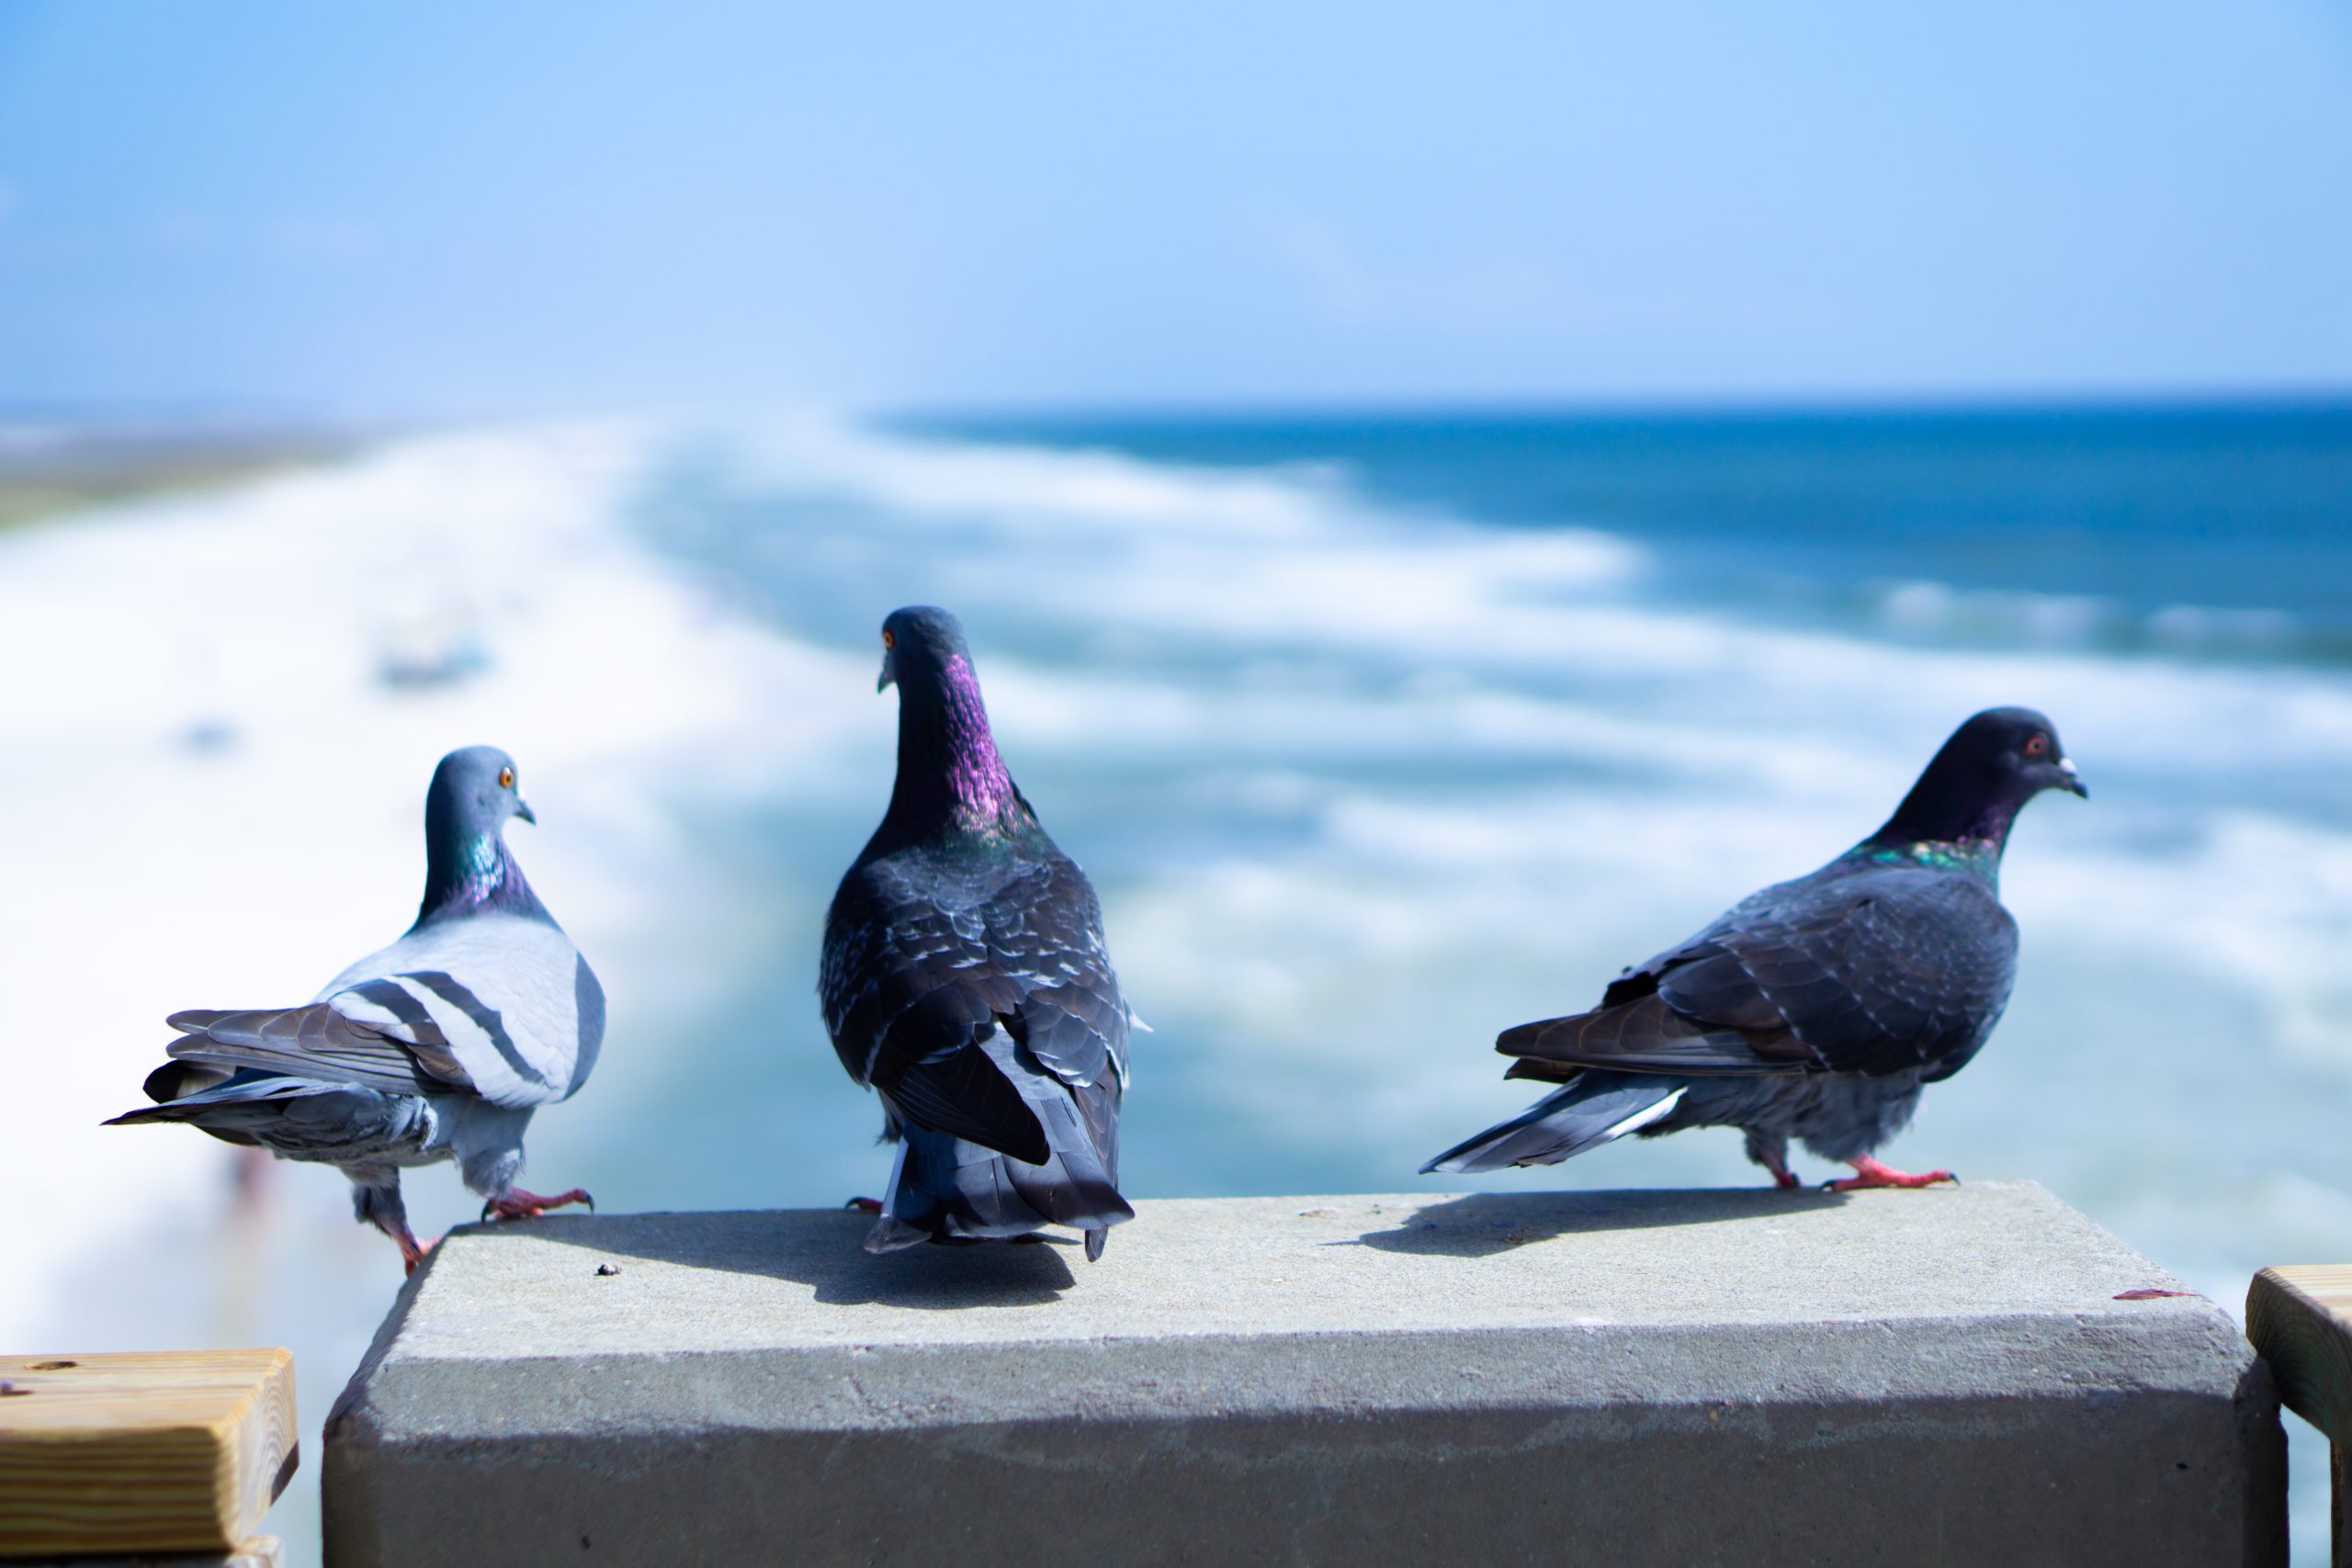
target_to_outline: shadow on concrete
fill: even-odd
[[[863,1251],[862,1243],[872,1220],[865,1214],[842,1213],[839,1224],[810,1226],[807,1213],[654,1213],[598,1216],[549,1215],[520,1224],[465,1226],[468,1235],[492,1238],[529,1235],[581,1249],[582,1288],[593,1288],[600,1263],[623,1269],[629,1259],[797,1281],[811,1287],[816,1300],[831,1304],[877,1304],[920,1310],[955,1311],[975,1307],[1049,1304],[1078,1281],[1054,1236],[1042,1243],[989,1242],[945,1246],[925,1245],[878,1257]]]
[[[1351,1241],[1333,1242],[1330,1246],[1363,1246],[1397,1253],[1472,1258],[1491,1256],[1566,1235],[1783,1218],[1797,1222],[1832,1211],[1845,1202],[1849,1195],[1815,1190],[1753,1189],[1464,1194],[1428,1203],[1391,1228],[1369,1231]]]

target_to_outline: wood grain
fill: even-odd
[[[2337,1445],[2352,1440],[2352,1265],[2267,1268],[2256,1275],[2246,1300],[2247,1337],[2271,1367],[2283,1403],[2320,1428]]]
[[[0,1357],[0,1557],[95,1552],[230,1551],[249,1537],[295,1468],[297,1428],[292,1359],[288,1350],[275,1349]]]
[[[2339,1568],[2352,1568],[2352,1535],[2347,1535],[2347,1514],[2352,1514],[2352,1496],[2347,1496],[2347,1454],[2352,1454],[2352,1265],[2312,1265],[2266,1269],[2257,1273],[2249,1291],[2246,1307],[2247,1337],[2270,1367],[2282,1402],[2324,1433],[2333,1444],[2333,1559]]]

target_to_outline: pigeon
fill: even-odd
[[[844,1068],[880,1098],[897,1159],[884,1200],[856,1202],[878,1216],[864,1245],[873,1254],[915,1246],[1027,1236],[1051,1223],[1081,1230],[1089,1260],[1102,1257],[1108,1227],[1134,1214],[1117,1190],[1118,1120],[1128,1077],[1128,1032],[1134,1021],[1107,953],[1097,897],[1083,871],[1054,844],[999,756],[961,626],[943,609],[910,606],[886,618],[879,689],[899,688],[897,782],[883,820],[842,879],[828,914],[819,991],[827,1029]]]
[[[485,1199],[484,1218],[520,1219],[591,1198],[579,1189],[544,1197],[514,1185],[524,1165],[523,1135],[537,1108],[567,1099],[584,1084],[598,1056],[605,1026],[605,995],[592,969],[530,887],[503,837],[507,818],[537,819],[517,791],[514,763],[503,750],[481,745],[451,752],[438,762],[425,801],[427,882],[416,921],[399,941],[345,969],[309,1005],[280,1010],[180,1011],[166,1021],[179,1034],[143,1087],[154,1103],[107,1123],[189,1122],[227,1142],[268,1149],[281,1158],[338,1166],[353,1184],[355,1216],[392,1238],[412,1274],[424,1253],[408,1225],[400,1186],[400,1169],[455,1157],[467,1186]]]
[[[1506,1076],[1562,1085],[1538,1104],[1430,1160],[1422,1172],[1471,1172],[1560,1161],[1632,1133],[1649,1136],[1709,1125],[1743,1129],[1748,1156],[1785,1189],[1799,1185],[1787,1162],[1790,1138],[1856,1172],[1830,1188],[1919,1187],[1957,1179],[1948,1170],[1909,1175],[1871,1157],[1908,1123],[1924,1086],[1955,1075],[1982,1047],[2003,1012],[2015,976],[2016,923],[1998,899],[1997,876],[2007,834],[2021,806],[2045,789],[2088,795],[2048,718],[2028,708],[1996,708],[1974,715],[1953,733],[1883,828],[1816,872],[1754,893],[1688,941],[1623,972],[1592,1011],[1521,1025],[1500,1034],[1497,1050],[1519,1059]]]

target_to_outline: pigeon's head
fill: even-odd
[[[899,684],[902,690],[920,685],[927,690],[937,685],[952,666],[959,663],[967,673],[971,662],[961,624],[946,610],[930,606],[910,606],[894,611],[886,618],[881,632],[884,654],[876,692]]]
[[[2058,789],[2087,798],[2087,791],[2073,761],[2064,754],[2053,725],[2045,715],[2030,708],[2007,707],[1985,710],[1971,717],[1951,737],[1937,761],[1949,757],[1982,781],[1986,795],[2019,804],[2046,790]]]
[[[427,821],[433,830],[465,837],[496,833],[511,817],[536,823],[535,815],[520,795],[515,763],[505,751],[491,746],[474,746],[449,752],[438,764],[427,795]]]
[[[2053,788],[2086,797],[2087,792],[2072,761],[2066,758],[2051,720],[2033,709],[2013,707],[1986,710],[1969,718],[1947,740],[1889,821],[1872,839],[1885,842],[1962,842],[1991,846],[1997,853],[2019,808],[2036,795]]]

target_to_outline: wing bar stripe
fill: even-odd
[[[445,972],[412,972],[404,977],[426,987],[460,1010],[484,1032],[505,1063],[521,1078],[543,1087],[552,1087],[549,1079],[523,1057],[503,1025],[500,1013],[481,1001],[471,990]]]

